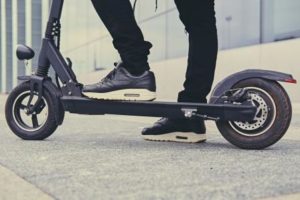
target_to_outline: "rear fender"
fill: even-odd
[[[250,69],[233,74],[227,77],[217,84],[213,91],[211,96],[209,102],[213,104],[218,102],[219,97],[223,95],[225,91],[232,89],[234,85],[241,81],[252,78],[261,78],[267,80],[280,82],[295,83],[297,82],[293,77],[292,75],[280,72],[264,70],[254,69]]]

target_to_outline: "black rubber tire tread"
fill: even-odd
[[[289,128],[292,117],[292,108],[290,100],[288,95],[284,89],[279,83],[259,78],[253,78],[244,80],[236,84],[233,88],[256,87],[262,89],[268,93],[272,98],[275,103],[276,107],[276,115],[275,120],[272,126],[264,134],[252,137],[239,134],[232,128],[228,121],[220,121],[216,122],[218,128],[224,138],[232,144],[240,148],[245,149],[263,149],[268,147],[274,144],[280,140],[285,134]]]
[[[48,117],[44,125],[39,130],[31,132],[29,132],[18,127],[13,117],[13,112],[12,110],[15,99],[22,93],[30,90],[30,83],[28,82],[24,82],[17,86],[10,94],[6,102],[5,111],[7,124],[14,133],[16,135],[22,139],[27,140],[43,140],[49,137],[56,130],[58,126],[55,117],[55,106],[59,106],[55,103],[55,101],[54,97],[45,87],[43,91],[43,96],[47,102],[49,108],[48,113]]]

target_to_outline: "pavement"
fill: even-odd
[[[261,199],[300,199],[300,104],[294,104],[294,115],[291,127],[284,138],[277,144],[265,150],[257,151],[241,150],[231,145],[221,137],[213,123],[208,123],[209,140],[205,143],[199,144],[164,143],[143,141],[140,135],[141,128],[154,122],[156,118],[113,116],[84,116],[67,114],[63,125],[48,139],[44,141],[22,141],[13,134],[6,125],[4,114],[4,107],[6,96],[0,96],[0,199],[121,199]]]

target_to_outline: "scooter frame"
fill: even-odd
[[[237,73],[225,79],[217,85],[213,92],[209,104],[199,103],[182,103],[160,102],[139,102],[98,100],[86,98],[82,94],[82,84],[78,83],[76,76],[72,69],[72,63],[69,59],[65,60],[59,50],[59,43],[56,39],[60,37],[60,21],[64,0],[53,0],[51,7],[50,14],[45,35],[43,39],[38,62],[38,67],[35,75],[29,76],[22,76],[18,78],[21,80],[30,81],[31,85],[31,96],[33,96],[33,92],[37,87],[40,100],[43,93],[44,84],[49,84],[48,72],[51,65],[52,66],[62,84],[60,88],[55,87],[58,99],[63,105],[64,110],[72,113],[97,115],[98,114],[110,114],[129,115],[142,116],[186,118],[199,117],[208,120],[223,120],[232,121],[236,120],[243,121],[252,121],[256,114],[256,107],[248,101],[242,90],[231,91],[232,86],[236,83],[244,79],[257,77],[269,80],[277,81],[294,82],[292,75],[272,71],[258,70],[248,70]],[[35,108],[39,103],[39,99],[34,106],[29,109],[29,114],[33,112]],[[230,104],[231,100],[240,101],[240,104]],[[57,115],[57,124],[61,124],[62,120]]]

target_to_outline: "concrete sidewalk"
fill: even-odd
[[[63,125],[48,139],[44,141],[23,141],[13,135],[6,125],[4,117],[4,107],[5,97],[0,95],[0,125],[1,129],[0,152],[0,199],[126,199],[266,199],[275,197],[281,199],[299,199],[300,187],[300,138],[299,134],[300,120],[300,104],[294,104],[294,118],[290,129],[284,138],[277,144],[263,151],[246,151],[235,148],[222,138],[216,129],[213,123],[208,123],[209,138],[206,143],[196,144],[161,143],[143,141],[140,136],[141,128],[151,124],[156,118],[146,118],[115,116],[83,116],[67,114]]]
[[[6,168],[0,165],[0,199],[4,200],[30,200],[34,199],[45,200],[51,200],[54,199],[47,194],[43,192],[35,186],[20,177],[13,172]]]

